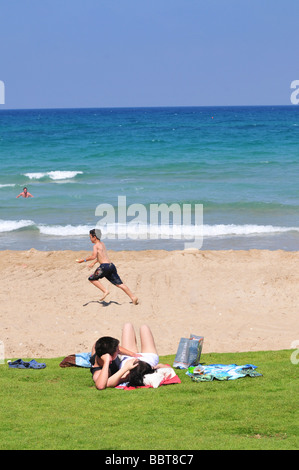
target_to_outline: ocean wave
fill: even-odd
[[[268,225],[253,225],[249,224],[241,225],[228,224],[228,225],[221,224],[217,225],[203,225],[203,236],[210,237],[224,236],[243,235],[257,235],[261,234],[282,233],[293,231],[299,231],[299,227],[284,227]]]
[[[95,227],[90,226],[80,225],[76,226],[68,225],[64,226],[60,225],[46,226],[48,225],[39,225],[38,227],[41,234],[45,235],[60,236],[60,237],[77,236],[88,235],[90,230],[94,228]]]
[[[39,172],[27,173],[23,174],[30,179],[36,179],[38,180],[47,177],[55,181],[75,178],[78,174],[83,174],[83,172],[81,171],[50,171],[48,172]]]
[[[0,233],[7,232],[11,232],[22,229],[26,227],[33,226],[35,226],[35,223],[31,220],[21,220],[17,221],[9,220],[0,220]]]
[[[104,237],[110,237],[114,235],[119,238],[146,238],[160,238],[189,239],[197,237],[205,237],[242,236],[250,236],[282,233],[294,231],[299,232],[299,227],[283,227],[268,225],[249,225],[251,224],[239,225],[230,224],[226,225],[222,224],[214,225],[152,225],[128,223],[129,224],[108,224],[104,227],[100,227]]]
[[[17,185],[15,184],[0,184],[0,188],[10,187],[14,187]]]
[[[205,237],[210,238],[215,237],[238,236],[251,236],[276,234],[290,232],[299,232],[299,227],[286,227],[267,225],[252,225],[248,224],[242,225],[229,224],[203,225],[160,225],[140,224],[132,222],[125,224],[107,224],[95,227],[101,230],[103,238],[138,239],[156,238],[191,239],[197,237]],[[27,229],[39,230],[40,234],[49,236],[60,237],[75,237],[88,236],[90,230],[94,228],[95,226],[83,225],[55,225],[37,224],[31,220],[21,220],[17,221],[7,220],[0,220],[0,232],[11,232],[22,229]]]

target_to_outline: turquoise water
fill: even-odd
[[[151,204],[179,204],[183,214],[183,204],[190,206],[191,215],[184,227],[191,241],[196,229],[195,204],[203,204],[203,249],[245,249],[256,248],[299,250],[299,224],[298,220],[299,198],[298,182],[299,160],[299,107],[220,107],[40,110],[0,111],[0,249],[29,249],[50,250],[91,248],[87,231],[102,223],[95,211],[98,205],[108,204],[115,209],[117,228],[123,226],[118,219],[119,197],[126,198],[126,207],[135,204],[143,204],[148,218],[142,225],[143,239],[134,239],[133,225],[127,225],[126,234],[112,239],[108,228],[105,237],[108,248],[117,250],[146,249],[180,249],[184,247],[184,239],[167,236],[167,226],[161,221],[155,239],[151,235],[149,215]],[[25,185],[35,197],[30,199],[16,198]],[[176,225],[177,221],[170,218],[169,225]]]

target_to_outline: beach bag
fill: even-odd
[[[174,368],[182,369],[186,369],[191,366],[195,366],[199,364],[203,345],[204,337],[190,334],[190,338],[181,338],[179,344],[173,365]]]

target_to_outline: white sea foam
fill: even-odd
[[[31,179],[40,179],[44,177],[48,173],[26,173],[23,175]]]
[[[0,188],[10,187],[14,187],[17,185],[13,184],[0,184]]]
[[[49,177],[51,179],[55,181],[60,180],[71,179],[75,177],[79,174],[83,174],[83,172],[81,171],[52,171],[48,172],[39,172],[27,173],[23,174],[30,179],[41,179],[45,177]]]
[[[203,225],[203,227],[191,225],[152,225],[128,223],[129,224],[109,224],[102,226],[98,226],[101,230],[103,238],[126,238],[139,239],[156,238],[191,239],[199,236],[208,237],[231,236],[252,236],[261,234],[282,233],[291,231],[295,231],[299,232],[299,227],[277,227],[269,225],[262,226],[258,225]],[[77,236],[88,235],[90,230],[95,227],[83,225],[74,226],[70,225],[63,226],[61,225],[50,226],[42,225],[38,227],[41,234],[57,236]]]
[[[88,236],[90,230],[94,228],[100,228],[104,239],[117,238],[123,239],[127,238],[136,239],[154,239],[158,238],[165,239],[169,238],[176,239],[191,239],[200,236],[207,237],[246,236],[251,236],[275,234],[290,232],[299,232],[299,227],[286,227],[267,225],[252,225],[248,224],[242,225],[226,224],[196,226],[192,225],[161,225],[139,224],[131,222],[124,224],[111,224],[90,226],[86,225],[49,225],[37,224],[31,220],[0,220],[0,232],[10,232],[31,226],[37,228],[42,235],[65,237]]]
[[[41,234],[45,235],[49,235],[62,237],[73,236],[81,236],[83,235],[88,236],[89,232],[93,227],[82,225],[75,226],[69,225],[64,226],[60,225],[46,226],[48,225],[39,225],[38,227]]]
[[[21,229],[22,228],[30,226],[34,226],[36,224],[31,220],[21,220],[17,221],[11,220],[0,220],[0,232],[10,232]]]
[[[282,233],[292,231],[299,231],[299,227],[286,227],[267,225],[253,225],[249,224],[241,225],[228,224],[228,225],[221,224],[217,225],[204,225],[203,230],[203,236],[210,237],[224,236],[233,235],[256,235],[261,234]]]
[[[189,225],[152,225],[128,223],[129,224],[108,224],[101,229],[103,236],[108,238],[114,235],[118,238],[131,238],[136,239],[157,238],[190,239],[198,237],[205,237],[238,236],[252,236],[264,234],[268,234],[283,233],[293,231],[299,232],[299,227],[283,227],[268,225],[236,225],[232,224],[206,225],[201,226]]]
[[[75,177],[79,174],[83,174],[83,172],[81,171],[52,171],[47,173],[47,174],[52,180],[56,180],[71,179]]]

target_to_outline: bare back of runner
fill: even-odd
[[[115,266],[110,260],[106,248],[105,244],[97,237],[100,236],[100,231],[94,229],[89,232],[90,239],[94,246],[92,254],[88,257],[86,259],[76,260],[79,263],[90,261],[95,261],[88,266],[91,268],[97,263],[101,264],[95,271],[88,279],[89,281],[103,292],[103,295],[100,300],[103,301],[110,293],[99,280],[105,277],[113,284],[117,287],[124,291],[130,298],[135,305],[139,304],[138,303],[138,299],[130,290],[127,285],[123,283],[118,274]]]

